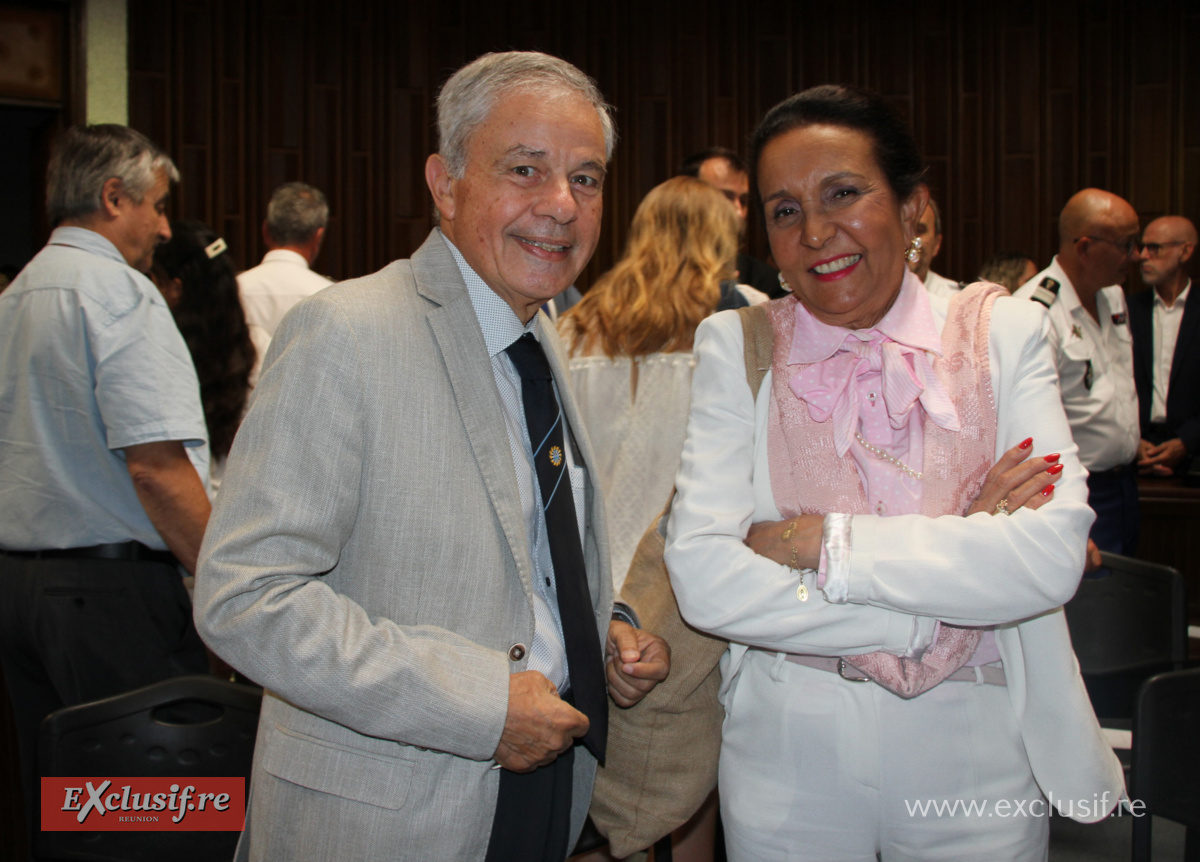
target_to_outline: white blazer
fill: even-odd
[[[1064,468],[1052,500],[1036,511],[1023,509],[1006,518],[980,513],[969,517],[854,515],[848,602],[834,605],[818,590],[804,604],[796,600],[796,573],[752,551],[742,543],[751,523],[781,519],[771,489],[767,450],[767,421],[771,395],[770,371],[753,401],[746,382],[741,322],[735,313],[722,313],[702,322],[695,341],[697,361],[688,431],[667,538],[666,559],[681,612],[690,624],[734,642],[724,661],[725,686],[737,673],[747,647],[820,655],[847,655],[883,650],[902,655],[931,643],[936,620],[966,625],[993,625],[1007,677],[1007,687],[1036,781],[1053,803],[1104,794],[1114,805],[1123,792],[1123,774],[1095,719],[1071,646],[1061,605],[1074,594],[1083,568],[1086,536],[1094,516],[1087,504],[1086,477],[1063,412],[1043,308],[1003,296],[993,306],[989,356],[998,420],[995,457],[1031,436],[1035,455],[1059,452]],[[939,330],[945,324],[949,300],[929,298]]]

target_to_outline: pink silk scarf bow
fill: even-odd
[[[861,433],[874,446],[892,446],[896,435],[889,432],[909,429],[914,418],[913,409],[919,403],[930,420],[946,430],[958,431],[960,426],[955,408],[944,387],[934,371],[928,352],[895,342],[877,330],[847,334],[838,352],[825,360],[807,365],[790,378],[790,387],[795,395],[805,401],[813,421],[826,422],[832,417],[836,451],[843,458],[850,449],[858,423],[859,383],[872,372],[880,372],[880,393],[886,408],[890,429],[864,426]]]

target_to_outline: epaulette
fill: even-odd
[[[1060,288],[1060,283],[1047,275],[1040,283],[1029,298],[1042,304],[1049,309],[1057,299],[1057,295]]]

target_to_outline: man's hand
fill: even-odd
[[[610,696],[620,707],[630,707],[638,702],[661,681],[668,676],[670,665],[670,647],[662,637],[649,632],[638,629],[623,621],[613,620],[609,626],[606,643],[606,671]]]
[[[1101,553],[1094,541],[1088,537],[1087,543],[1084,570],[1084,574],[1089,573],[1101,567],[1102,564]]]
[[[1138,465],[1140,473],[1144,475],[1165,476],[1173,476],[1174,470],[1187,454],[1186,448],[1180,438],[1174,438],[1157,445],[1152,444],[1144,439],[1140,441]]]
[[[560,699],[555,686],[539,671],[523,671],[510,675],[508,708],[505,726],[493,758],[499,765],[515,772],[530,772],[553,761],[587,731],[589,722],[585,715]]]

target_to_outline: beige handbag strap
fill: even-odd
[[[744,338],[744,356],[747,382],[755,400],[766,372],[770,369],[773,361],[773,335],[765,304],[737,308],[742,323]]]
[[[766,372],[770,370],[773,360],[773,333],[765,304],[736,308],[742,324],[744,340],[744,359],[747,382],[752,394],[752,400],[756,399]],[[673,485],[666,505],[656,520],[660,535],[665,538],[667,522],[675,495],[675,489]]]

